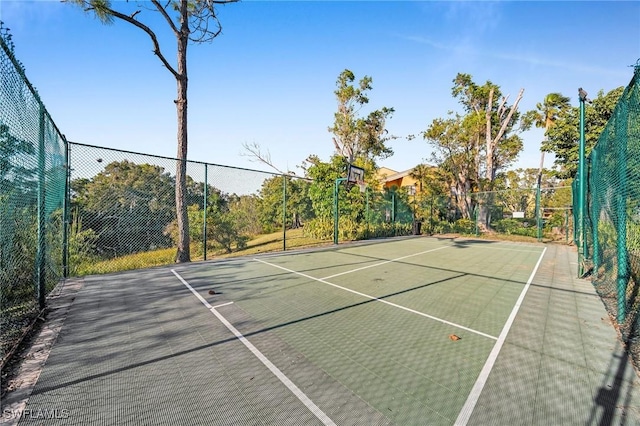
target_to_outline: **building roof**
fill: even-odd
[[[387,182],[394,181],[401,178],[408,176],[414,169],[413,168],[400,172],[394,172],[393,174],[387,175],[384,176],[384,181]]]

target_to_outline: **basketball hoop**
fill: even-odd
[[[366,193],[366,185],[364,180],[365,172],[363,168],[355,166],[350,164],[347,172],[347,176],[346,180],[347,182],[347,186],[349,189],[353,187],[353,185],[358,185],[361,193]]]

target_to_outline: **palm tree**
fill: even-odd
[[[562,111],[570,107],[570,98],[556,92],[546,95],[543,102],[536,105],[537,110],[529,112],[530,118],[536,127],[545,129],[544,134],[544,139],[543,146],[548,137],[548,131],[555,123]],[[545,152],[541,149],[541,158],[540,167],[538,175],[538,185],[540,184],[543,166],[544,164],[544,156]]]
[[[430,176],[432,167],[426,164],[422,163],[415,166],[409,174],[410,177],[414,179],[418,182],[418,193],[422,193],[424,184],[428,177]]]
[[[570,98],[566,97],[559,93],[555,92],[549,94],[545,97],[543,102],[536,105],[537,110],[530,111],[526,113],[524,118],[529,124],[533,123],[537,128],[545,128],[543,146],[547,140],[549,131],[559,117],[562,111],[570,107]],[[541,159],[537,179],[536,212],[538,227],[538,240],[542,238],[541,229],[541,221],[540,194],[545,151],[541,147]]]

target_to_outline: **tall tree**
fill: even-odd
[[[509,96],[502,96],[499,86],[487,81],[484,85],[480,86],[473,82],[469,74],[459,73],[453,81],[454,85],[452,91],[453,96],[457,98],[466,110],[467,114],[465,118],[470,129],[474,131],[473,138],[475,142],[477,157],[475,158],[476,170],[479,174],[478,180],[484,190],[491,190],[498,170],[507,166],[513,162],[522,148],[522,141],[513,133],[518,117],[517,110],[519,102],[522,98],[524,89],[520,90],[512,106],[507,105]],[[484,160],[482,162],[480,144],[484,137]],[[480,174],[484,168],[484,181]]]
[[[339,76],[336,83],[337,87],[335,93],[338,103],[338,110],[334,115],[334,125],[328,129],[334,135],[333,140],[337,154],[344,156],[350,164],[359,158],[374,163],[377,158],[387,158],[393,154],[392,149],[385,144],[396,137],[389,135],[386,129],[386,121],[393,113],[395,109],[386,107],[371,112],[365,117],[359,117],[359,111],[370,101],[366,93],[372,89],[372,78],[368,76],[363,77],[355,86],[355,74],[346,68]]]
[[[440,151],[435,156],[441,166],[449,170],[452,178],[452,191],[463,217],[469,218],[476,202],[469,198],[469,193],[474,190],[491,191],[499,171],[513,163],[522,148],[522,140],[516,133],[515,123],[519,120],[517,106],[523,95],[523,89],[521,89],[513,105],[508,106],[508,96],[502,96],[499,86],[489,81],[482,85],[475,84],[469,74],[459,73],[453,81],[452,95],[459,100],[465,111],[464,115],[456,114],[455,119],[444,120],[440,119],[434,120],[428,130],[422,133],[423,137]],[[492,201],[488,200],[480,206],[479,217],[481,225],[489,226],[489,219],[487,207]]]
[[[439,118],[434,120],[427,130],[422,133],[423,138],[434,147],[432,154],[432,161],[439,166],[445,175],[451,190],[452,201],[463,218],[470,218],[473,208],[470,194],[478,189],[478,152],[479,148],[477,134],[471,130],[469,126],[464,125],[464,118],[458,114],[453,115],[446,119]]]
[[[175,101],[177,113],[177,147],[176,188],[175,193],[177,212],[178,233],[176,262],[190,262],[190,249],[189,226],[186,197],[187,190],[186,165],[188,147],[187,126],[187,47],[190,42],[197,43],[212,42],[222,31],[215,6],[238,1],[239,0],[168,0],[161,4],[159,0],[150,0],[155,9],[164,19],[177,40],[177,67],[172,66],[162,51],[155,32],[147,25],[138,20],[137,16],[142,12],[142,7],[129,14],[113,9],[111,0],[64,0],[82,7],[86,12],[91,12],[105,24],[111,24],[115,18],[130,23],[144,32],[150,37],[153,45],[153,52],[174,77],[177,84],[177,97]]]

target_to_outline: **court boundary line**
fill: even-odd
[[[386,304],[433,320],[445,324],[494,340],[498,340],[498,337],[493,336],[483,332],[455,323],[400,305],[363,293],[332,283],[321,278],[316,278],[309,275],[280,266],[260,259],[254,258],[253,260],[294,274],[299,275],[312,280],[352,293],[368,299]]]
[[[228,304],[219,305],[215,307],[211,305],[180,275],[173,268],[171,271],[198,299],[212,314],[234,334],[236,338],[242,342],[281,382],[326,426],[337,426],[330,418],[279,369],[265,356],[221,314],[216,309],[217,307],[224,306]]]
[[[220,304],[212,307],[214,309],[218,309],[218,308],[230,305],[234,303],[235,302],[231,301],[229,302]]]
[[[536,249],[532,249],[536,247],[534,247],[533,246],[531,250],[525,249],[516,249],[510,248],[507,246],[492,246],[486,245],[488,246],[482,246],[472,247],[474,248],[478,248],[496,250],[506,250],[515,252],[530,253],[536,253],[539,251]]]
[[[323,280],[325,280],[355,272],[370,268],[379,266],[405,259],[417,256],[431,252],[447,248],[450,248],[454,246],[446,245],[448,246],[444,246],[409,255],[404,256],[370,265],[335,274],[321,278]]]
[[[518,299],[499,336],[467,398],[455,422],[455,426],[466,426],[473,412],[499,354],[517,314],[523,302],[529,288],[546,253],[547,247],[545,247],[542,252],[529,278]]]

